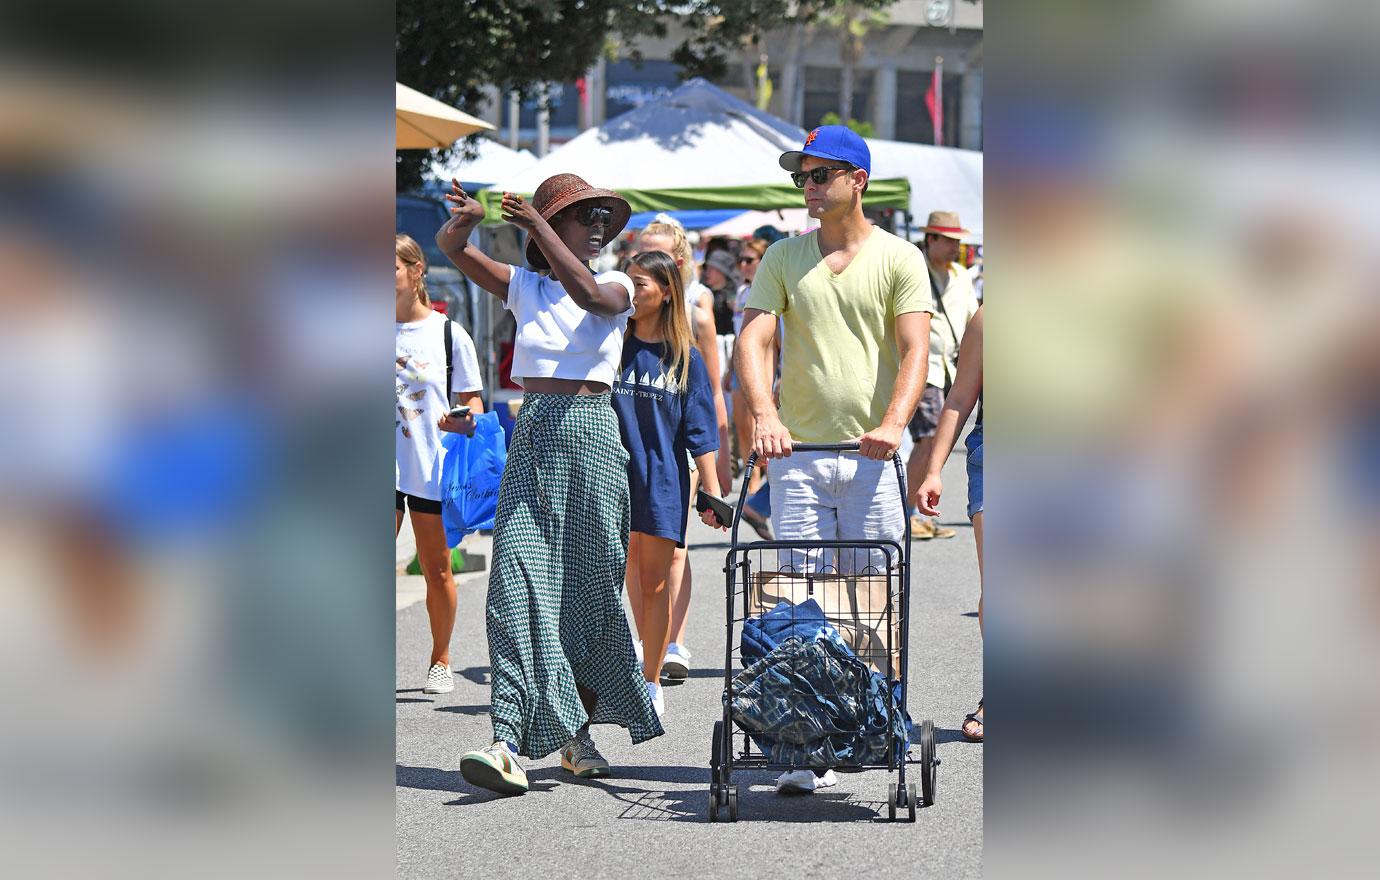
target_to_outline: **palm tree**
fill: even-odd
[[[854,118],[853,109],[854,76],[857,63],[862,60],[865,52],[865,36],[873,29],[884,25],[889,21],[886,14],[865,4],[856,2],[838,2],[836,11],[824,16],[829,26],[839,28],[840,42],[841,74],[839,116],[846,122]]]

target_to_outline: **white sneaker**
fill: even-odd
[[[660,684],[653,682],[646,682],[649,697],[658,718],[661,718],[664,714],[665,706],[663,689]]]
[[[833,786],[837,784],[837,778],[833,770],[827,770],[824,776],[818,778],[814,772],[808,769],[799,769],[783,773],[776,781],[776,789],[779,794],[805,794],[812,793],[819,789]]]
[[[687,648],[672,641],[668,646],[661,671],[661,676],[667,679],[678,681],[686,679],[688,676],[691,653]]]
[[[428,673],[426,683],[423,692],[429,694],[443,694],[452,692],[454,688],[454,675],[449,666],[438,662],[432,665]]]
[[[471,784],[504,794],[523,794],[530,788],[526,775],[505,743],[497,742],[485,748],[469,752],[462,757],[460,767],[463,778]]]

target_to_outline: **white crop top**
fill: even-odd
[[[513,313],[517,328],[511,374],[514,382],[520,385],[525,377],[572,379],[613,385],[617,376],[628,318],[632,313],[633,282],[625,273],[617,271],[604,272],[594,277],[597,283],[617,282],[628,290],[630,307],[617,316],[605,316],[586,311],[571,298],[557,279],[512,265],[506,308]]]

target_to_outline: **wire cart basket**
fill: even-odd
[[[906,700],[911,533],[903,502],[906,496],[904,467],[898,454],[892,454],[902,501],[900,515],[904,521],[904,546],[892,540],[780,540],[740,543],[738,537],[748,481],[758,457],[755,453],[748,459],[730,527],[730,548],[726,557],[726,628],[722,719],[713,723],[708,821],[718,822],[722,810],[730,823],[738,820],[740,791],[733,778],[736,771],[819,769],[830,768],[849,771],[885,770],[894,776],[887,789],[887,819],[915,822],[917,807],[934,804],[937,766],[933,722],[928,719],[915,726],[919,736],[903,735]],[[829,626],[856,660],[833,665],[855,670],[847,689],[831,689],[841,679],[829,679],[822,690],[811,689],[808,696],[835,707],[860,705],[858,661],[865,664],[873,682],[883,682],[881,697],[885,717],[885,732],[836,730],[831,742],[867,743],[841,751],[824,764],[791,752],[792,761],[783,760],[779,745],[776,761],[761,743],[771,730],[749,729],[734,714],[735,700],[752,687],[742,678],[749,663],[742,651],[744,626],[760,626],[774,608],[774,624],[791,631],[798,622],[808,632],[816,621]],[[858,452],[858,442],[838,444],[792,444],[795,452]],[[786,730],[795,726],[789,700],[765,712]],[[907,765],[919,764],[920,787],[906,781]],[[918,757],[912,756],[909,738],[919,746]]]

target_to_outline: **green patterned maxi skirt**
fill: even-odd
[[[492,698],[491,715],[495,739],[513,742],[522,756],[539,759],[563,747],[586,721],[627,726],[634,744],[664,733],[653,709],[635,655],[622,601],[630,512],[627,459],[609,394],[593,395],[526,394],[515,424],[496,508],[492,566],[487,601],[487,628],[491,665]],[[589,719],[579,697],[577,685],[598,695],[593,717]]]

